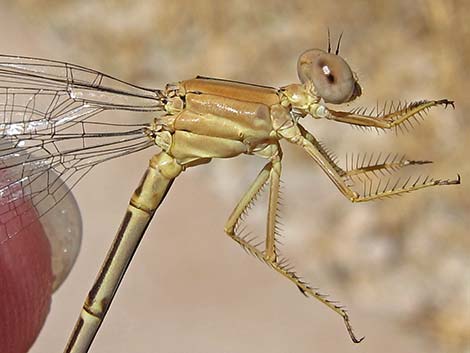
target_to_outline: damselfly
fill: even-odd
[[[315,137],[299,124],[301,119],[307,116],[376,129],[399,129],[424,115],[432,107],[454,105],[449,99],[424,100],[408,103],[392,103],[370,109],[356,108],[350,111],[333,110],[329,105],[350,102],[361,96],[362,90],[357,78],[346,62],[339,57],[339,43],[335,53],[318,49],[308,50],[301,55],[297,65],[300,82],[279,88],[201,77],[166,85],[166,89],[150,89],[131,84],[91,69],[64,62],[17,56],[0,56],[0,134],[0,168],[13,176],[1,187],[2,194],[14,194],[5,203],[12,216],[1,221],[5,231],[1,243],[10,241],[21,231],[10,222],[14,217],[22,217],[26,226],[30,217],[18,204],[25,201],[31,203],[38,217],[45,215],[69,193],[63,184],[73,187],[86,173],[99,163],[149,148],[157,150],[132,198],[108,255],[88,296],[66,348],[66,352],[83,352],[87,351],[106,313],[126,269],[153,215],[168,191],[174,179],[187,168],[208,163],[214,158],[229,158],[244,154],[259,156],[266,159],[267,163],[235,208],[226,223],[225,232],[245,249],[295,284],[304,295],[317,299],[342,317],[352,341],[361,342],[353,333],[347,312],[340,305],[321,294],[298,276],[285,258],[280,256],[276,240],[277,231],[276,220],[282,156],[280,141],[285,140],[300,147],[315,161],[347,199],[353,202],[363,202],[435,186],[459,184],[461,179],[435,179],[427,177],[394,181],[381,180],[380,173],[429,162],[381,157],[354,161],[350,167],[342,168]],[[265,184],[269,184],[269,193],[266,238],[263,243],[256,243],[239,232],[242,217]],[[119,111],[129,113],[129,123],[103,119],[105,111]],[[359,182],[357,176],[368,176]]]

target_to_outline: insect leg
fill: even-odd
[[[328,108],[329,114],[327,118],[336,121],[355,125],[385,129],[390,129],[397,127],[413,118],[422,117],[431,108],[435,106],[450,106],[454,107],[454,102],[446,99],[440,99],[442,100],[422,101],[405,104],[399,104],[396,106],[390,105],[389,108],[384,107],[383,111],[375,111],[375,115],[371,112],[368,113],[365,109],[356,109],[350,112],[335,111]]]
[[[406,166],[419,165],[432,163],[432,161],[422,160],[409,160],[402,156],[389,154],[382,158],[382,154],[378,154],[377,156],[364,154],[365,155],[355,155],[346,156],[346,176],[353,177],[360,176],[366,174],[372,174],[378,177],[377,172],[381,172],[383,174],[384,171],[390,173]]]
[[[267,224],[267,232],[265,244],[265,253],[263,257],[273,260],[277,258],[276,244],[275,240],[276,232],[276,222],[279,193],[280,176],[281,172],[281,163],[282,153],[280,149],[277,145],[271,145],[256,154],[272,159],[260,172],[255,180],[241,199],[235,208],[227,221],[225,228],[225,232],[233,238],[238,237],[236,234],[236,227],[239,222],[248,209],[253,203],[264,185],[269,181],[270,188],[269,193]]]
[[[339,314],[343,319],[349,334],[353,342],[357,343],[361,342],[363,338],[358,339],[354,334],[349,321],[349,317],[346,310],[337,303],[329,299],[299,277],[285,258],[279,258],[275,246],[275,226],[279,187],[281,168],[281,157],[280,152],[271,157],[271,161],[263,168],[235,208],[228,220],[225,227],[225,232],[248,252],[267,264],[273,269],[294,283],[304,295],[314,298],[318,300]],[[268,220],[265,252],[258,249],[257,245],[251,244],[250,240],[236,234],[236,227],[245,212],[253,202],[257,195],[269,179],[270,191],[268,211]]]
[[[335,159],[329,151],[325,149],[323,145],[318,141],[305,128],[300,125],[298,125],[299,130],[304,138],[313,145],[329,164],[331,168],[335,170],[344,183],[347,184],[351,181],[350,178],[352,178],[371,173],[378,177],[376,172],[381,171],[392,172],[400,168],[415,165],[422,165],[432,163],[432,161],[424,160],[408,160],[403,156],[393,155],[389,154],[382,158],[380,154],[375,157],[371,155],[367,158],[364,154],[361,159],[358,154],[355,159],[352,154],[350,158],[346,157],[346,169],[344,170],[338,166]],[[371,199],[389,196],[390,195],[374,195]],[[358,201],[368,201],[372,195],[369,195],[367,200],[365,199],[355,200]],[[371,180],[370,179],[364,182],[370,184]],[[450,183],[455,183],[455,181],[447,181]]]
[[[395,183],[386,182],[383,187],[379,182],[374,189],[370,182],[365,182],[362,196],[352,190],[348,183],[348,173],[339,168],[325,151],[321,147],[318,141],[309,133],[299,125],[297,125],[299,129],[298,133],[294,138],[290,138],[291,142],[298,144],[314,159],[343,194],[346,197],[353,202],[364,202],[385,197],[396,195],[434,186],[449,185],[460,184],[460,175],[456,180],[446,179],[442,180],[425,177],[425,178],[419,177],[413,180],[409,179],[402,183],[399,178]]]

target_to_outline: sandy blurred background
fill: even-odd
[[[346,152],[406,152],[411,159],[433,159],[436,163],[427,169],[434,177],[452,178],[461,173],[463,185],[414,193],[401,198],[351,206],[303,152],[286,145],[284,163],[283,251],[291,257],[300,275],[348,307],[357,334],[367,336],[361,345],[352,345],[339,317],[316,301],[304,298],[295,287],[246,254],[223,233],[224,223],[236,201],[264,163],[254,158],[219,161],[189,171],[177,180],[140,247],[91,351],[96,352],[373,352],[470,352],[470,186],[470,127],[469,120],[470,4],[465,1],[396,1],[392,2],[336,1],[72,1],[17,1],[13,3],[0,0],[0,52],[45,57],[86,65],[137,84],[157,87],[198,74],[278,86],[297,81],[295,67],[298,54],[310,47],[325,47],[328,26],[335,39],[344,30],[341,52],[358,74],[365,93],[359,103],[365,105],[388,99],[450,98],[456,101],[456,111],[435,108],[418,128],[407,134],[367,134],[329,122],[305,122],[305,126],[334,150],[343,161]],[[53,299],[51,314],[32,352],[45,353],[61,351],[131,195],[153,151],[146,152],[96,168],[74,191],[82,210],[84,225],[83,248],[75,268]],[[254,229],[265,220],[262,206],[250,214]]]

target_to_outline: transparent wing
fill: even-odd
[[[9,227],[9,222],[12,218],[24,216],[21,205],[25,201],[32,204],[40,217],[65,197],[66,189],[61,187],[65,182],[71,188],[89,171],[96,165],[107,160],[139,151],[154,144],[146,134],[155,112],[161,112],[166,102],[163,91],[136,86],[94,70],[68,63],[35,58],[0,55],[0,224],[4,240],[13,237],[19,230],[15,227]],[[103,112],[117,110],[139,112],[141,116],[130,114],[129,120],[124,122],[114,119],[113,114],[102,114]],[[27,224],[26,218],[22,224]]]

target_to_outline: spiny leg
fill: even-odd
[[[278,209],[279,197],[280,180],[281,170],[281,158],[279,154],[272,158],[272,168],[270,172],[269,185],[270,185],[269,190],[268,211],[267,220],[267,231],[265,249],[265,257],[271,261],[277,261],[276,236],[276,222]]]
[[[327,118],[336,121],[364,127],[371,127],[385,129],[391,129],[407,122],[412,126],[411,119],[422,118],[425,113],[432,107],[441,105],[445,107],[450,106],[454,107],[454,102],[446,99],[428,101],[426,100],[404,104],[399,103],[395,107],[392,102],[389,107],[384,106],[381,112],[378,107],[369,111],[365,108],[356,108],[349,112],[335,111],[331,109],[328,109],[329,113]]]
[[[354,343],[360,343],[365,337],[357,338],[354,333],[351,325],[349,316],[346,309],[334,301],[327,299],[327,296],[321,293],[315,288],[312,287],[299,276],[294,271],[285,258],[278,258],[274,260],[269,259],[257,248],[248,241],[234,234],[227,234],[248,252],[267,264],[276,271],[294,283],[305,296],[314,298],[318,300],[340,315],[343,319],[347,330],[351,338]]]
[[[309,296],[318,300],[339,314],[343,319],[349,334],[353,342],[358,343],[362,341],[364,337],[358,339],[354,334],[352,329],[347,311],[338,304],[328,299],[314,288],[304,281],[294,272],[292,267],[288,264],[287,260],[278,258],[275,246],[275,235],[276,215],[281,167],[280,155],[274,155],[271,160],[261,171],[235,208],[228,220],[225,227],[225,232],[248,252],[267,264],[276,271],[294,283],[305,296]],[[252,204],[257,195],[268,180],[270,184],[270,191],[268,211],[268,220],[266,242],[266,249],[264,253],[256,247],[259,244],[251,244],[250,240],[239,236],[235,231],[236,227],[247,208]]]
[[[265,157],[269,156],[271,160],[260,172],[255,180],[250,186],[247,192],[244,194],[227,221],[225,228],[225,232],[231,237],[235,236],[237,226],[242,217],[246,212],[249,206],[253,204],[257,196],[268,180],[270,185],[268,206],[267,223],[267,231],[265,245],[265,257],[272,260],[277,259],[276,242],[276,223],[277,209],[279,198],[279,189],[281,169],[281,163],[282,153],[279,145],[271,145],[257,154]]]
[[[270,162],[265,165],[247,191],[242,197],[232,212],[227,221],[224,229],[227,234],[232,237],[235,237],[236,228],[243,217],[246,213],[249,207],[253,204],[256,199],[256,197],[261,191],[269,178],[272,167],[272,163]]]
[[[362,155],[356,155],[356,159],[353,154],[350,157],[346,154],[346,170],[338,166],[336,156],[332,153],[319,141],[302,126],[298,125],[300,131],[304,138],[314,145],[318,151],[322,154],[335,171],[342,177],[352,177],[369,173],[373,173],[375,176],[377,171],[381,172],[386,171],[390,172],[406,166],[432,163],[431,161],[409,160],[403,156],[399,158],[398,155],[393,156],[390,154],[383,158],[379,153],[375,159],[374,154],[370,154],[368,159],[366,154]]]
[[[424,178],[419,177],[412,181],[410,178],[401,183],[400,179],[393,183],[389,180],[384,185],[379,181],[377,185],[373,188],[371,183],[365,182],[363,186],[363,194],[361,195],[351,189],[347,182],[348,173],[341,169],[324,149],[316,139],[298,124],[299,134],[289,140],[303,147],[306,151],[320,166],[343,194],[352,202],[364,202],[405,193],[434,186],[449,185],[460,184],[460,176],[454,180],[447,179],[443,180],[438,179],[436,180],[428,177]],[[426,161],[415,161],[416,164],[424,164]],[[359,172],[360,168],[354,172],[355,173]]]
[[[457,179],[436,179],[428,177],[423,178],[419,176],[413,180],[409,177],[404,181],[401,179],[397,179],[390,188],[391,182],[389,179],[384,185],[379,181],[375,187],[374,187],[372,183],[363,182],[363,193],[364,194],[351,201],[356,202],[365,202],[373,200],[402,194],[417,190],[435,186],[456,185],[460,184],[460,175],[457,175]]]
[[[408,160],[403,154],[402,156],[389,154],[384,157],[383,158],[381,153],[376,156],[373,153],[368,155],[367,153],[364,154],[350,155],[346,155],[346,164],[345,175],[349,177],[353,177],[371,173],[377,177],[378,177],[377,172],[392,172],[407,166],[428,164],[433,162],[426,160]]]

